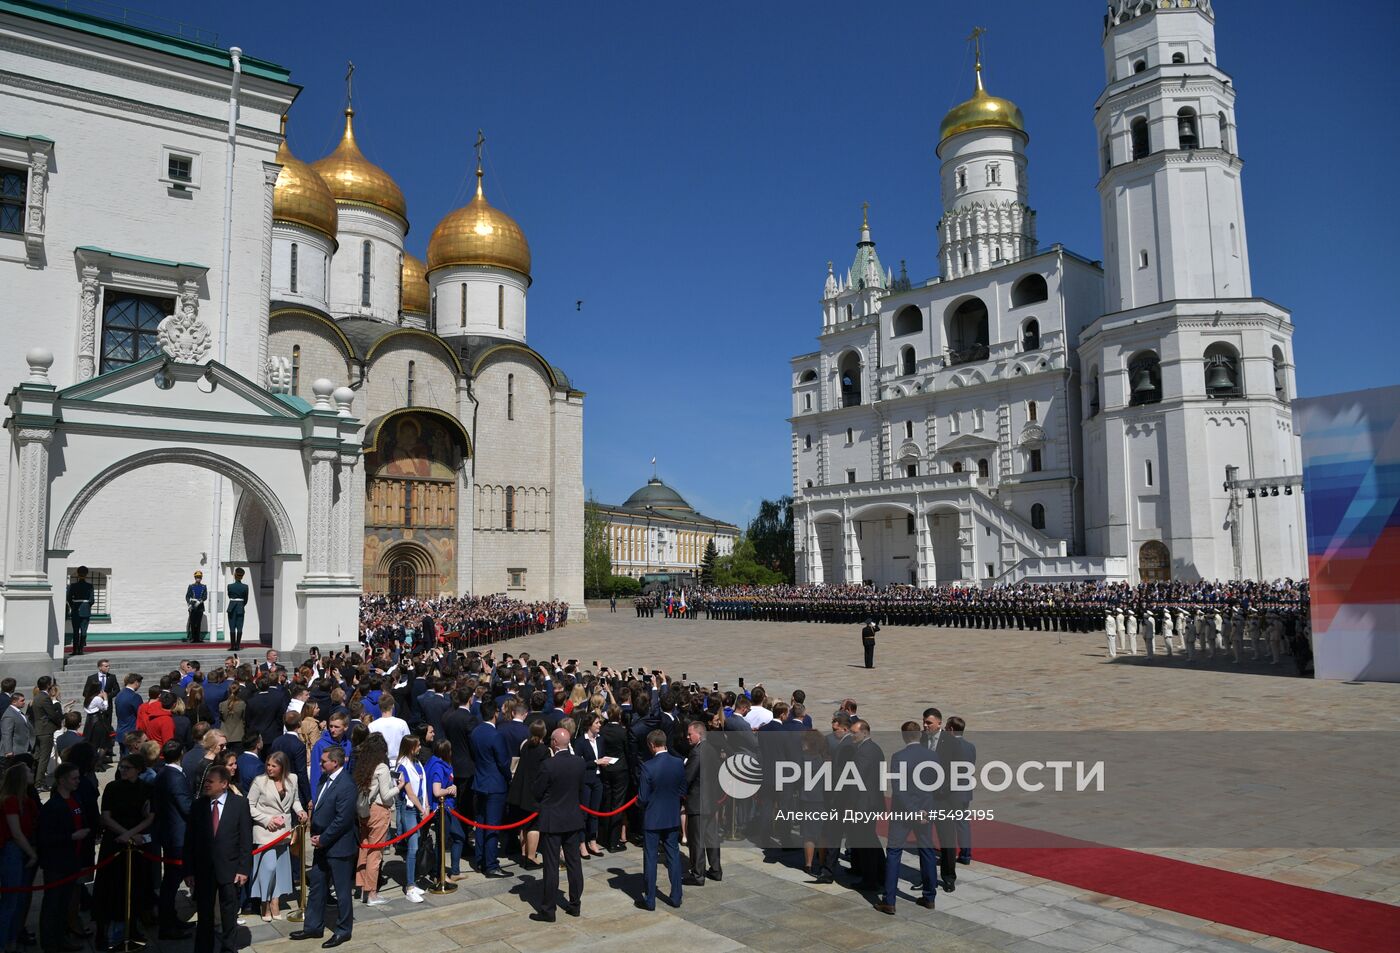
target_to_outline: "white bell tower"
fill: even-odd
[[[1106,311],[1115,312],[1175,299],[1246,298],[1252,295],[1234,115],[1235,93],[1230,77],[1216,65],[1214,15],[1211,0],[1113,0],[1105,19],[1104,52],[1107,85],[1095,105],[1102,177],[1099,183],[1104,230]]]

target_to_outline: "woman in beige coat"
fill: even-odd
[[[219,707],[221,718],[221,728],[229,748],[241,753],[245,734],[245,722],[246,704],[240,697],[240,685],[235,684]]]
[[[386,840],[397,797],[398,788],[387,765],[388,749],[383,734],[371,733],[353,752],[352,776],[359,794],[358,801],[360,844],[379,844]],[[367,905],[375,906],[390,902],[378,895],[383,848],[368,850],[362,846],[359,852],[356,875]]]
[[[255,848],[271,843],[291,829],[306,816],[299,809],[298,780],[286,755],[279,751],[271,753],[266,764],[266,773],[255,778],[249,786],[248,800],[253,822],[253,837]],[[262,919],[266,922],[279,918],[278,897],[292,891],[290,855],[291,839],[287,839],[254,857],[254,872],[250,884],[250,896],[261,901]]]

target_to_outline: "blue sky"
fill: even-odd
[[[219,42],[288,66],[305,89],[291,112],[290,145],[307,162],[330,152],[340,134],[345,59],[354,59],[357,138],[366,154],[396,178],[408,198],[411,251],[422,256],[436,220],[466,199],[475,130],[487,131],[488,198],[520,221],[532,246],[529,340],[585,389],[585,483],[599,501],[620,502],[648,478],[656,455],[661,475],[705,513],[744,525],[762,499],[790,489],[788,358],[815,348],[825,262],[850,263],[864,200],[882,261],[918,279],[937,273],[937,128],[943,113],[971,93],[969,29],[985,25],[987,87],[1021,105],[1029,129],[1030,192],[1043,248],[1057,241],[1090,258],[1102,257],[1092,105],[1103,85],[1101,3],[800,2],[620,3],[270,3],[179,5],[147,0],[145,8],[219,31]],[[1235,80],[1254,291],[1293,310],[1299,391],[1305,396],[1393,383],[1397,312],[1389,278],[1396,268],[1397,154],[1395,43],[1400,37],[1400,6],[1389,0],[1332,5],[1302,0],[1216,0],[1218,62]]]

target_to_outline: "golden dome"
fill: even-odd
[[[411,254],[404,252],[401,273],[401,311],[405,313],[424,314],[430,313],[430,292],[426,277],[426,266],[422,260]]]
[[[332,154],[310,165],[324,181],[337,202],[370,206],[386,211],[402,220],[407,228],[406,204],[400,188],[386,172],[366,159],[356,145],[352,125],[354,110],[347,108],[344,136]]]
[[[275,185],[273,201],[273,220],[295,223],[322,233],[332,241],[336,241],[338,215],[334,197],[320,176],[309,166],[291,154],[286,141],[286,116],[282,120],[282,140],[274,160],[283,166]]]
[[[428,272],[454,265],[489,265],[513,270],[530,277],[531,257],[528,243],[518,224],[509,216],[489,204],[485,198],[482,185],[482,170],[477,168],[477,193],[469,204],[450,213],[439,222],[429,242],[427,260]]]
[[[976,128],[999,128],[1010,129],[1025,134],[1024,121],[1020,108],[1009,100],[989,95],[982,84],[980,58],[976,66],[976,88],[972,98],[956,106],[945,115],[940,127],[940,144],[955,135]]]

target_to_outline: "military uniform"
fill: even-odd
[[[93,601],[95,597],[94,588],[84,575],[67,585],[66,601],[73,632],[73,655],[84,655]]]
[[[201,582],[202,574],[198,574],[195,582],[187,586],[185,597],[188,612],[186,641],[195,645],[202,640],[202,625],[208,594],[208,588]]]
[[[230,648],[236,652],[240,649],[243,633],[246,607],[250,592],[248,584],[239,581],[235,581],[227,585],[228,610],[227,610],[229,630]]]

